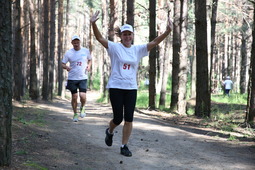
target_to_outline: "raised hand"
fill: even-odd
[[[94,23],[99,19],[98,16],[100,12],[101,11],[96,11],[94,14],[94,16],[93,14],[90,20],[91,23]]]

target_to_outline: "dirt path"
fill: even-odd
[[[216,135],[212,136],[208,135],[209,132],[203,129],[195,130],[191,127],[178,126],[151,116],[135,112],[134,127],[130,141],[129,147],[133,154],[133,157],[125,157],[120,154],[121,135],[122,125],[116,128],[113,145],[112,147],[106,146],[104,142],[104,132],[111,117],[111,106],[96,104],[95,100],[99,95],[92,92],[88,92],[88,101],[86,109],[87,117],[83,118],[77,123],[72,122],[72,115],[70,102],[66,100],[55,100],[54,103],[42,103],[35,107],[44,113],[43,119],[47,122],[45,126],[38,126],[37,124],[25,125],[14,120],[13,126],[13,163],[11,167],[2,169],[37,169],[78,170],[178,170],[218,170],[255,170],[255,142],[238,142],[229,141]],[[35,103],[31,103],[29,107],[35,106]]]

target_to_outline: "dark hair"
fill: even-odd
[[[118,38],[119,37],[121,36],[121,32],[120,27],[116,27],[115,29],[114,27],[115,34]]]

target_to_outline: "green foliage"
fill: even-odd
[[[167,82],[167,89],[166,87],[167,91],[169,91],[170,92],[172,88],[172,78],[169,74]]]
[[[149,93],[146,91],[138,91],[137,99],[136,106],[136,107],[141,108],[148,108],[148,103]]]
[[[149,98],[149,94],[147,90],[140,90],[139,88],[137,98],[136,107],[141,108],[148,108]],[[166,96],[166,104],[165,104],[166,106],[158,106],[159,100],[160,95],[158,93],[156,96],[156,103],[157,107],[159,107],[159,109],[165,111],[169,111],[170,101],[170,97],[171,99],[170,93],[167,93]]]
[[[190,98],[191,94],[191,74],[188,73],[187,80],[187,86],[186,84],[187,92],[186,93],[187,99]],[[190,55],[189,58],[191,57]]]
[[[21,103],[24,105],[28,100],[32,100],[31,99],[29,95],[29,92],[24,92],[26,93],[22,96],[21,97]]]
[[[16,117],[13,119],[16,120],[26,125],[30,125],[33,124],[39,126],[44,126],[46,122],[45,121],[43,118],[44,114],[43,115],[43,110],[37,109],[36,111],[35,108],[31,114],[31,109],[29,108],[16,108],[15,110],[16,114],[15,112]]]
[[[237,140],[235,136],[231,135],[230,135],[228,139],[229,141],[233,141]]]
[[[246,104],[247,102],[247,94],[241,94],[233,93],[235,94],[231,93],[229,97],[227,96],[216,94],[218,95],[213,95],[211,96],[211,100],[214,102],[221,103],[236,104]]]
[[[236,32],[241,28],[241,24],[238,23],[233,21],[242,21],[242,20],[244,16],[243,14],[244,14],[242,9],[238,10],[236,9],[240,7],[238,6],[232,6],[223,1],[219,1],[218,6],[218,18],[220,18],[220,19],[217,23],[218,30],[217,28],[216,34],[221,35],[228,34],[232,32]],[[231,24],[230,22],[231,20]]]
[[[195,111],[195,109],[190,107],[188,108],[187,109],[187,115],[190,116],[194,115]]]
[[[148,91],[149,87],[149,86],[144,84],[144,82],[141,82],[139,87],[139,91],[144,92],[144,91]]]
[[[103,93],[98,100],[97,98],[97,103],[108,103],[109,99],[108,101],[108,91],[104,97]]]
[[[86,3],[88,7],[93,8],[94,8],[95,5],[93,4],[97,1],[91,0],[85,0],[84,2]]]
[[[227,125],[223,125],[221,128],[222,131],[231,132],[235,131],[233,130],[238,126],[233,124],[229,124]]]
[[[93,78],[92,87],[90,87],[94,90],[100,90],[100,75],[99,71],[95,73],[94,74]]]
[[[26,161],[28,162],[24,163],[25,166],[34,168],[40,170],[48,170],[48,168],[43,167],[39,165],[38,164],[38,163],[30,161]]]
[[[29,118],[25,118],[22,114],[20,114],[17,119],[18,121],[24,124],[29,125],[34,124],[38,126],[44,126],[45,124],[45,120],[42,119],[42,115],[37,115],[36,117],[29,120]]]
[[[200,123],[205,127],[211,127],[224,131],[228,132],[232,132],[236,129],[240,127],[240,123],[241,124],[244,122],[245,116],[246,101],[247,95],[231,94],[231,96],[229,97],[223,97],[223,95],[212,95],[211,117],[210,118],[206,117],[203,118]],[[149,95],[147,90],[143,90],[146,88],[144,87],[138,89],[144,89],[138,91],[137,102],[136,108],[147,108],[148,106]],[[170,94],[167,94],[167,98],[166,100],[167,102],[166,107],[160,106],[159,107],[160,110],[170,113],[169,107],[170,103]],[[188,107],[187,110],[187,115],[190,116],[194,115],[195,109],[194,111],[194,107]],[[157,95],[156,99],[159,100],[159,95]],[[220,103],[217,102],[220,101]]]
[[[27,155],[27,152],[24,150],[19,150],[15,152],[15,154],[20,155]]]

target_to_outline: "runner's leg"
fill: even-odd
[[[129,140],[129,138],[131,134],[133,126],[133,122],[129,122],[125,121],[124,123],[123,130],[122,141],[122,145],[127,144]]]
[[[123,128],[122,145],[127,144],[132,131],[133,125],[133,119],[134,113],[136,102],[137,94],[137,90],[127,90],[125,91],[124,102],[124,120],[125,120]]]
[[[84,92],[79,92],[80,99],[81,105],[81,107],[85,106],[86,102],[86,93]]]
[[[77,101],[78,95],[79,94],[76,93],[72,94],[72,98],[71,103],[73,110],[74,114],[77,113]]]

